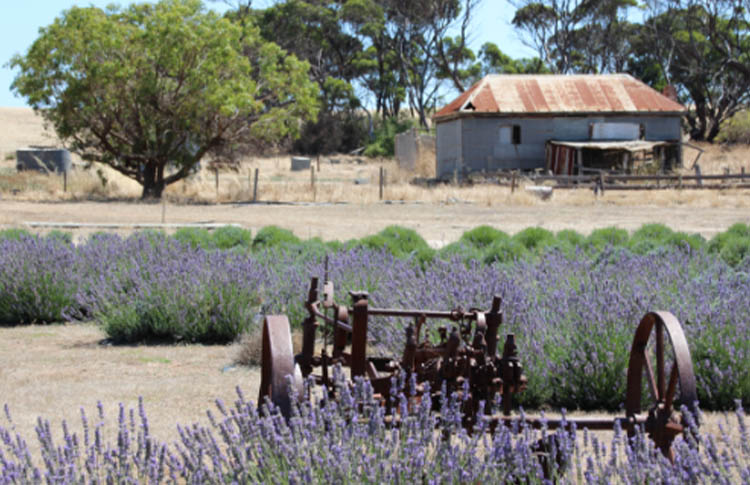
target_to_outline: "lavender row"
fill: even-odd
[[[499,266],[460,260],[424,262],[394,257],[389,252],[359,249],[343,250],[330,254],[328,271],[337,288],[340,302],[348,290],[369,290],[373,306],[451,310],[458,306],[488,308],[494,294],[502,295],[505,318],[504,332],[516,334],[530,388],[520,396],[523,405],[535,407],[544,403],[571,408],[619,409],[624,401],[626,368],[633,334],[640,318],[649,311],[669,310],[683,323],[693,356],[702,406],[713,409],[731,409],[735,398],[750,404],[750,344],[747,338],[750,315],[750,259],[733,268],[714,255],[699,250],[671,249],[640,255],[614,247],[597,253],[549,251],[539,258]],[[151,339],[226,342],[253,328],[265,313],[287,313],[295,326],[304,319],[303,303],[311,275],[323,276],[325,253],[291,249],[254,252],[232,251],[205,251],[156,234],[142,234],[126,239],[102,234],[77,247],[56,239],[24,238],[0,241],[0,322],[14,323],[93,319],[99,323],[114,341],[139,341]],[[399,356],[404,342],[403,321],[379,319],[370,326],[371,351]]]
[[[272,410],[258,411],[255,403],[246,401],[241,394],[232,407],[217,401],[217,410],[208,411],[209,425],[178,426],[179,440],[168,445],[151,434],[142,401],[137,410],[120,408],[113,438],[101,403],[92,420],[81,409],[81,427],[76,433],[63,421],[61,439],[55,441],[48,422],[40,418],[36,430],[39,453],[33,452],[25,437],[12,433],[13,424],[6,406],[7,427],[0,426],[0,484],[83,483],[396,483],[688,483],[748,483],[750,479],[750,444],[743,409],[738,407],[733,425],[740,430],[734,436],[701,434],[692,419],[688,430],[674,443],[675,459],[671,464],[642,432],[630,438],[617,427],[611,441],[603,442],[583,430],[549,432],[546,428],[536,432],[526,426],[500,427],[492,433],[480,422],[471,434],[461,427],[461,403],[455,394],[442,403],[442,420],[439,424],[428,400],[412,405],[402,393],[393,404],[400,410],[401,427],[387,426],[383,411],[366,381],[358,381],[353,388],[339,384],[337,401],[329,401],[323,391],[300,405],[288,422]]]

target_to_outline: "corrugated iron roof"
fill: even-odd
[[[574,113],[681,113],[685,111],[684,107],[631,76],[627,74],[593,75],[508,75],[496,74],[486,76],[460,96],[436,113],[435,118],[438,119],[464,113],[533,114]]]

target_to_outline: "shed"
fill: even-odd
[[[560,153],[565,154],[568,165],[557,173],[577,173],[585,167],[617,169],[643,151],[641,158],[655,160],[663,166],[681,166],[681,119],[686,110],[682,105],[627,74],[606,75],[487,75],[434,115],[437,130],[436,171],[439,178],[459,177],[478,171],[557,169]]]

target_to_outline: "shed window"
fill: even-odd
[[[499,127],[499,136],[501,144],[510,144],[517,145],[521,143],[521,129],[520,125],[504,125]]]

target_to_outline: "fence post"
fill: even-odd
[[[257,192],[258,184],[259,168],[255,168],[254,173],[253,195],[253,200],[252,198],[253,203],[257,202]]]
[[[162,198],[162,204],[161,223],[163,224],[165,223],[166,209],[166,199],[162,193],[161,200]]]
[[[65,194],[67,191],[67,171],[63,171],[63,190]],[[743,174],[744,172],[744,167],[743,169]]]
[[[702,186],[702,178],[700,167],[697,163],[694,166],[695,172],[697,179],[697,186]]]
[[[599,194],[603,196],[604,192],[604,176],[602,172],[600,172],[597,181],[599,192]]]
[[[316,195],[315,176],[315,166],[311,165],[310,169],[311,179],[311,187],[313,194],[313,201],[317,200],[316,199]]]
[[[218,167],[214,169],[215,175],[215,185],[216,195],[218,199],[219,191],[219,172]]]
[[[383,200],[384,188],[384,170],[383,166],[380,166],[379,173],[379,200]]]

